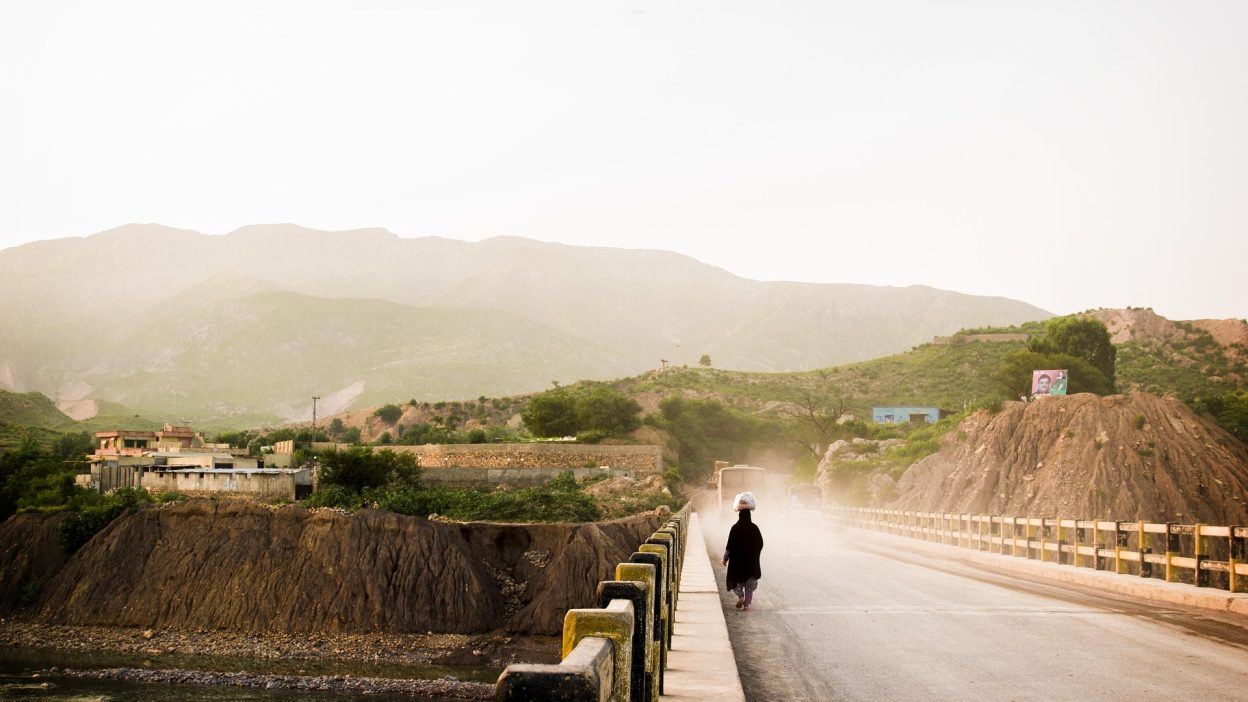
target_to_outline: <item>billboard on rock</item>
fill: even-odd
[[[1050,370],[1033,370],[1031,395],[1067,395],[1068,369],[1052,369]]]

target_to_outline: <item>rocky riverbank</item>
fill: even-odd
[[[397,679],[343,675],[309,676],[261,674],[245,672],[214,672],[176,669],[168,670],[156,670],[135,668],[77,669],[64,669],[54,667],[36,674],[40,676],[56,676],[103,679],[142,683],[212,685],[249,688],[341,692],[364,694],[403,694],[415,696],[462,700],[488,700],[494,697],[494,686],[486,683],[470,682],[449,678],[434,680]]]
[[[477,635],[426,633],[422,634],[362,633],[309,635],[283,633],[261,634],[227,631],[199,630],[187,631],[60,625],[27,622],[0,619],[0,648],[20,648],[77,652],[109,652],[140,655],[155,661],[169,656],[200,656],[293,661],[346,661],[411,665],[471,666],[500,669],[513,662],[559,662],[560,644],[558,637],[508,635],[500,633]]]

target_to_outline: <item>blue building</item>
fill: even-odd
[[[891,406],[884,407],[873,407],[872,414],[873,423],[884,424],[925,423],[934,423],[944,417],[949,416],[953,412],[935,407]]]

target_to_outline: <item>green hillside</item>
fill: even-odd
[[[18,393],[0,388],[0,424],[17,425],[50,429],[58,428],[73,423],[71,419],[59,411],[50,399],[38,392]]]
[[[905,353],[878,359],[814,371],[793,373],[750,373],[709,368],[683,367],[651,372],[614,383],[617,389],[634,396],[652,393],[662,396],[680,393],[693,397],[712,398],[743,410],[768,413],[780,411],[813,392],[824,395],[845,395],[850,411],[859,417],[869,417],[872,405],[908,405],[935,406],[955,410],[996,399],[999,394],[991,379],[991,371],[1010,353],[1025,346],[1020,342],[1001,343],[964,343],[948,345],[925,344]]]
[[[1124,389],[1140,390],[1162,395],[1172,395],[1187,402],[1199,397],[1245,388],[1248,382],[1248,357],[1218,344],[1207,331],[1178,323],[1185,332],[1181,337],[1162,341],[1142,342],[1131,341],[1118,345],[1118,370],[1119,386]]]

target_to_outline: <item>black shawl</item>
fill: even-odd
[[[743,584],[750,578],[761,578],[760,555],[763,545],[763,539],[760,530],[752,521],[750,510],[741,510],[736,524],[731,527],[725,552],[725,556],[728,560],[726,579],[727,589],[731,590],[738,584]]]

